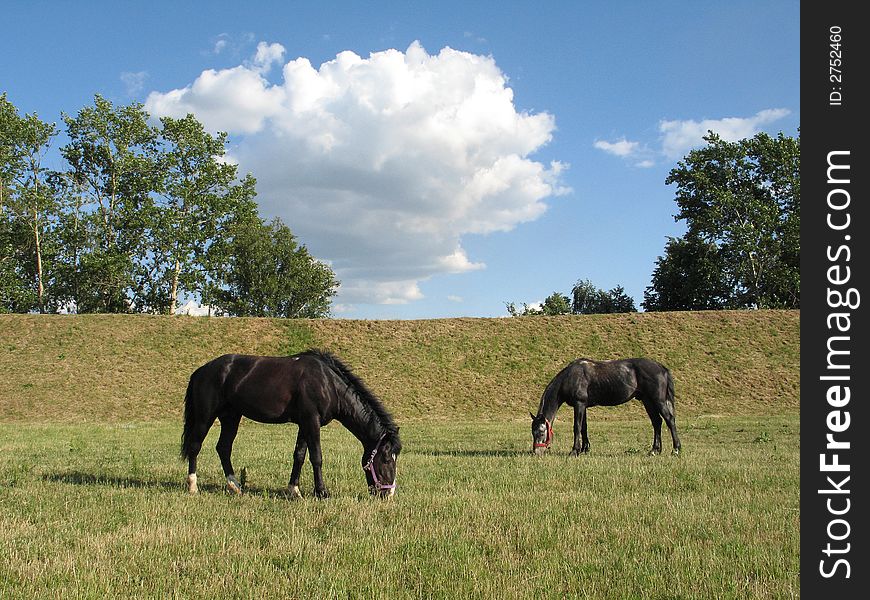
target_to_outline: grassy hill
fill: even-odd
[[[670,367],[676,381],[677,416],[798,414],[799,406],[799,311],[713,311],[498,319],[450,319],[407,321],[236,319],[126,315],[0,315],[0,422],[111,422],[180,420],[185,387],[190,373],[201,364],[223,353],[288,354],[314,346],[331,350],[352,366],[400,420],[479,419],[526,419],[528,410],[535,410],[546,383],[569,361],[581,356],[603,359],[646,355]],[[594,409],[594,419],[638,418],[644,413],[633,403],[614,409]]]

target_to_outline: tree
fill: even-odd
[[[623,286],[619,285],[605,293],[600,312],[608,314],[619,313],[638,312],[633,299],[625,293]]]
[[[68,191],[81,195],[81,199],[73,203],[81,207],[79,225],[88,240],[76,258],[79,264],[72,266],[81,274],[76,296],[71,299],[79,312],[130,312],[143,303],[141,289],[149,274],[139,270],[138,258],[148,253],[147,234],[153,225],[154,205],[152,194],[160,189],[157,131],[147,123],[148,115],[140,103],[117,107],[97,94],[93,107],[82,108],[75,117],[64,115],[69,143],[61,148],[61,153],[70,165]]]
[[[329,266],[312,257],[305,246],[300,246],[289,228],[277,218],[267,225],[259,219],[246,218],[236,222],[230,231],[231,236],[224,253],[226,260],[222,286],[214,292],[214,304],[230,315],[295,318],[319,318],[329,316],[330,300],[339,284]]]
[[[22,287],[34,286],[36,292],[32,295],[16,292],[15,310],[22,312],[35,308],[44,313],[46,306],[46,271],[44,262],[46,233],[58,213],[54,193],[48,184],[49,172],[43,165],[43,159],[57,130],[55,125],[42,122],[35,113],[20,118],[16,109],[6,98],[5,94],[0,97],[0,211],[3,215],[2,244],[4,251],[0,258],[2,262],[3,280],[14,286]],[[23,299],[32,296],[30,303]]]
[[[566,296],[558,292],[554,292],[545,299],[538,309],[524,302],[521,312],[513,302],[505,303],[506,308],[509,314],[514,317],[525,316],[554,316],[570,314],[571,310],[570,299]]]
[[[573,314],[602,314],[632,312],[636,312],[634,300],[626,294],[624,289],[620,284],[609,291],[605,291],[596,287],[590,280],[580,280],[572,287],[572,302],[571,306]]]
[[[208,259],[206,255],[214,239],[223,233],[224,226],[239,215],[252,215],[256,214],[255,193],[255,180],[249,176],[241,182],[236,181],[237,166],[222,160],[226,153],[227,135],[223,133],[213,136],[206,132],[202,124],[191,114],[182,119],[162,118],[160,137],[165,146],[160,158],[160,170],[162,178],[161,192],[158,196],[152,233],[152,250],[147,289],[142,292],[144,303],[155,312],[174,312],[180,291],[201,292],[209,279]]]
[[[656,266],[652,276],[652,285],[646,288],[642,305],[648,311],[681,310],[712,310],[729,308],[729,286],[726,280],[723,260],[714,244],[702,240],[696,235],[689,235],[679,238],[669,238],[664,256],[657,259]]]
[[[685,306],[721,305],[736,308],[800,308],[799,238],[800,220],[800,153],[799,140],[779,134],[775,139],[765,133],[736,142],[726,142],[710,131],[704,139],[708,146],[690,152],[670,173],[665,183],[677,185],[676,199],[679,210],[674,219],[687,221],[688,230],[682,242],[668,243],[664,257],[659,259],[644,305],[649,310],[677,310]],[[662,287],[683,278],[679,291]],[[711,277],[712,268],[720,269],[722,279]],[[723,283],[726,288],[720,300],[717,296]]]
[[[523,302],[521,311],[513,302],[504,304],[510,316],[551,316],[567,314],[592,314],[637,312],[633,299],[625,293],[624,289],[620,284],[608,292],[597,288],[590,280],[582,280],[577,282],[572,289],[572,297],[556,292],[546,298],[538,309]]]
[[[554,292],[545,299],[541,307],[542,313],[547,316],[554,316],[566,314],[570,314],[571,308],[570,299],[565,295],[558,292]]]

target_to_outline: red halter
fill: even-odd
[[[550,448],[553,438],[553,430],[551,422],[545,418],[545,422],[547,427],[547,436],[545,442],[534,442],[533,447],[536,448]]]

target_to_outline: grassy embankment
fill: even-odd
[[[196,367],[223,353],[286,354],[312,347],[330,349],[351,365],[401,421],[462,418],[483,421],[524,420],[536,408],[545,384],[567,363],[580,356],[601,359],[648,355],[669,367],[675,377],[678,417],[703,415],[765,415],[797,412],[799,399],[799,313],[794,311],[733,311],[729,312],[665,313],[517,319],[453,319],[418,321],[296,321],[261,319],[218,319],[139,316],[0,316],[0,420],[8,422],[108,422],[179,421],[187,378]],[[591,419],[638,418],[637,403],[613,409],[596,409]]]

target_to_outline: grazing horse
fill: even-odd
[[[589,452],[590,446],[587,430],[587,408],[593,406],[617,406],[635,397],[642,402],[652,423],[654,433],[653,444],[649,454],[659,454],[662,448],[661,439],[661,423],[664,418],[672,436],[674,456],[680,453],[681,446],[676,427],[674,407],[674,384],[669,370],[657,362],[644,358],[636,358],[602,361],[580,358],[570,363],[553,378],[543,393],[537,415],[532,414],[533,453],[542,455],[551,445],[553,437],[552,423],[561,404],[566,403],[574,408],[574,441],[571,456]]]
[[[299,481],[306,454],[309,453],[314,477],[314,495],[322,499],[329,496],[323,480],[320,429],[335,418],[363,444],[362,464],[371,494],[392,497],[396,487],[396,461],[401,449],[397,426],[378,399],[353,372],[336,357],[328,352],[310,350],[290,357],[271,357],[230,354],[219,357],[198,368],[192,375],[186,392],[181,454],[189,463],[187,482],[189,493],[197,493],[196,462],[203,442],[215,419],[220,421],[222,429],[216,446],[230,493],[241,493],[241,485],[235,476],[231,461],[232,445],[243,416],[262,423],[295,423],[299,426],[289,487],[291,495],[300,498]]]

